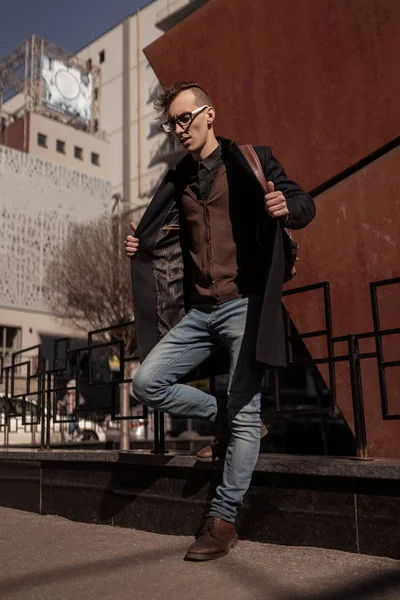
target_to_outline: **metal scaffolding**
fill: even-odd
[[[85,129],[93,135],[102,136],[99,127],[100,103],[100,81],[101,73],[100,68],[82,60],[75,55],[51,43],[36,35],[33,35],[1,59],[0,60],[0,114],[7,123],[11,116],[16,117],[27,112],[35,112],[80,129]],[[92,89],[90,123],[86,125],[78,118],[53,109],[43,103],[43,90],[42,67],[44,55],[60,61],[68,68],[74,67],[81,71],[90,73],[92,80]],[[17,94],[22,94],[23,98],[16,114],[12,115],[4,109],[4,104]]]

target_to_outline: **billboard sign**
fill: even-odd
[[[68,66],[66,63],[47,54],[43,54],[42,64],[43,104],[49,108],[83,121],[90,124],[91,116],[92,88],[92,76],[90,72],[75,66]]]

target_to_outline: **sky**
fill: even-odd
[[[0,0],[1,5],[0,18],[0,58],[17,46],[29,36],[34,33],[59,46],[64,49],[72,52],[76,51],[118,23],[125,17],[148,4],[150,0],[13,0],[9,1]]]

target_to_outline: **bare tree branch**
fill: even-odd
[[[67,238],[57,254],[50,262],[46,270],[44,287],[48,306],[53,314],[65,320],[78,329],[85,331],[98,329],[133,321],[133,308],[131,290],[130,261],[123,252],[123,241],[127,226],[120,217],[110,218],[104,217],[93,221],[82,224],[75,224],[70,227]],[[131,356],[136,349],[135,327],[118,328],[113,336],[108,336],[108,339],[124,339],[127,356]]]

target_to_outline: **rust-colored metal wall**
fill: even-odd
[[[398,58],[400,54],[400,13],[398,0],[251,0],[213,0],[148,47],[145,53],[164,86],[179,80],[197,80],[212,96],[217,112],[217,133],[234,139],[239,143],[269,144],[290,175],[309,191],[326,182],[398,136],[400,129]],[[399,275],[399,254],[400,240],[397,215],[400,209],[400,148],[387,153],[317,197],[317,218],[308,228],[294,234],[301,247],[298,277],[287,287],[295,287],[328,280],[331,285],[334,336],[369,331],[373,329],[369,293],[369,282]],[[369,451],[370,455],[400,457],[400,440],[398,422],[382,421],[376,361],[363,361],[362,371]],[[324,328],[321,296],[313,292],[304,297],[288,297],[285,301],[300,332]],[[383,327],[398,327],[400,310],[398,290],[381,290]],[[350,424],[352,420],[348,366],[337,364],[338,403]],[[392,412],[400,413],[400,369],[394,369],[388,373],[389,404]],[[398,339],[385,340],[385,359],[399,360]],[[312,355],[323,356],[326,351],[320,339],[307,342]],[[373,342],[363,342],[361,351],[374,351]],[[337,355],[347,350],[337,346]]]
[[[293,178],[309,190],[324,182],[397,136],[400,129],[398,58],[400,54],[400,13],[398,0],[224,0],[212,0],[145,49],[149,61],[163,85],[180,80],[196,80],[208,90],[212,97],[217,111],[217,132],[241,143],[269,144]]]
[[[298,287],[320,281],[329,281],[331,290],[333,332],[334,336],[373,331],[373,326],[369,287],[370,282],[399,276],[400,236],[398,215],[400,210],[400,148],[398,147],[319,196],[317,216],[310,226],[303,230],[294,232],[295,239],[299,242],[301,251],[297,277],[285,288]],[[399,422],[382,420],[376,359],[362,360],[362,377],[369,449],[371,456],[400,456]],[[320,292],[312,292],[299,296],[288,296],[285,301],[299,331],[304,332],[324,328],[323,300]],[[400,327],[400,285],[379,291],[381,326],[385,328]],[[348,422],[352,422],[351,398],[348,365],[337,363],[338,403]],[[400,414],[400,368],[387,369],[389,406],[392,412]],[[400,335],[386,338],[384,342],[385,360],[400,360]],[[326,347],[320,337],[306,342],[313,356],[326,356]],[[360,342],[360,352],[375,351],[374,340]],[[345,345],[336,345],[336,356],[348,353]]]
[[[24,117],[20,117],[13,122],[6,126],[4,130],[0,132],[0,143],[14,149],[27,152],[29,148],[29,115],[27,112]],[[27,135],[26,145],[25,142],[25,119],[27,119],[26,129]]]

